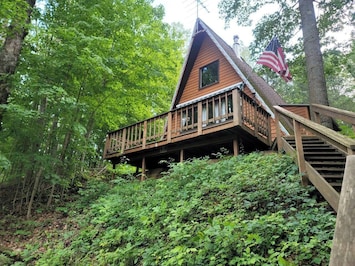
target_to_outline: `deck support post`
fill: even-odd
[[[184,151],[182,148],[180,151],[180,162],[183,162],[184,160]]]
[[[355,155],[346,156],[347,158],[342,188],[340,195],[336,224],[331,252],[330,262],[330,266],[344,265],[348,266],[355,265],[355,223],[353,222],[355,219],[355,178]]]
[[[301,175],[301,181],[304,186],[308,185],[308,178],[306,175],[306,167],[305,163],[303,146],[302,142],[301,127],[300,123],[294,120],[293,119],[293,124],[295,137],[296,147],[298,164],[299,168],[299,171]]]
[[[145,175],[146,171],[146,159],[144,156],[142,159],[142,165],[141,170],[142,168],[141,179],[139,180],[143,181],[145,180],[146,174]]]
[[[239,144],[237,139],[233,139],[233,148],[234,156],[238,156],[239,154]]]

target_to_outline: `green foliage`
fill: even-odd
[[[253,60],[258,59],[273,36],[277,35],[284,49],[293,79],[292,83],[287,84],[268,68],[255,66],[258,73],[264,77],[270,85],[274,87],[287,103],[294,104],[304,104],[309,103],[309,92],[302,39],[299,34],[301,21],[298,9],[299,1],[295,0],[287,1],[273,0],[269,1],[229,0],[221,0],[219,6],[220,12],[228,24],[236,19],[237,25],[248,26],[253,22],[255,26],[253,30],[254,40],[249,47]],[[317,12],[317,26],[320,33],[320,38],[324,63],[324,69],[328,92],[330,106],[338,107],[342,109],[351,110],[354,105],[354,48],[354,42],[351,37],[350,28],[354,26],[353,5],[353,0],[332,0],[328,1],[313,2]],[[252,21],[255,14],[263,16],[257,21]],[[342,29],[345,40],[342,36],[337,37]],[[347,26],[350,30],[344,30]]]
[[[142,182],[119,179],[111,190],[88,208],[86,213],[80,217],[80,232],[67,239],[67,245],[60,244],[48,250],[38,261],[36,265],[185,265],[327,265],[335,223],[335,217],[325,206],[310,197],[311,187],[301,187],[297,168],[289,157],[276,154],[265,155],[257,153],[235,157],[223,157],[217,162],[212,162],[206,158],[197,159],[181,163],[173,164],[163,178],[149,180]]]
[[[167,110],[176,85],[182,60],[184,40],[183,32],[162,22],[164,13],[161,7],[153,7],[150,1],[145,0],[103,1],[61,1],[51,0],[45,2],[35,20],[23,46],[20,62],[11,84],[12,88],[9,103],[1,108],[6,109],[0,134],[1,143],[0,152],[0,175],[5,168],[4,180],[12,180],[23,183],[30,195],[36,174],[40,171],[40,190],[45,194],[51,193],[51,189],[42,190],[43,187],[48,188],[48,184],[66,189],[73,185],[77,177],[82,175],[83,169],[95,167],[100,163],[105,136],[107,132]],[[7,15],[0,21],[6,23],[17,14],[17,4],[27,2],[22,0],[6,1],[0,4],[5,10],[16,13]]]

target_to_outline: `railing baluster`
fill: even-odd
[[[203,124],[202,118],[202,114],[203,110],[202,105],[202,101],[198,102],[197,108],[197,112],[198,116],[197,121],[198,125],[197,126],[198,135],[201,135],[202,133],[202,122]]]
[[[143,137],[142,144],[142,148],[145,149],[147,140],[147,122],[148,124],[147,120],[145,120],[143,126]]]
[[[124,153],[126,145],[126,136],[127,130],[128,129],[124,128],[122,134],[122,142],[121,149],[121,153]]]
[[[172,112],[169,112],[168,115],[168,120],[167,124],[168,122],[167,129],[167,142],[169,143],[171,142],[172,128]]]
[[[239,94],[237,90],[233,90],[232,94],[233,110],[233,121],[234,125],[241,125],[241,113],[242,115],[241,108],[241,94]]]
[[[253,103],[254,109],[254,132],[255,136],[258,136],[258,119],[257,104],[255,103]]]

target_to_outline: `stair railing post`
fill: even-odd
[[[281,152],[283,148],[282,145],[281,133],[280,122],[280,115],[278,111],[276,109],[275,114],[275,118],[276,132],[277,144],[278,148],[278,152]],[[270,133],[271,135],[271,132]]]
[[[308,185],[308,179],[306,175],[306,168],[305,163],[303,146],[302,141],[301,128],[301,124],[298,122],[294,120],[293,119],[293,124],[295,136],[296,147],[298,164],[299,168],[299,171],[301,175],[301,182],[304,186]]]

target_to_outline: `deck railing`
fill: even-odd
[[[191,133],[191,138],[203,134],[205,130],[229,124],[230,127],[235,126],[239,126],[253,133],[258,138],[268,144],[271,142],[270,115],[265,109],[258,105],[256,101],[240,90],[236,88],[223,92],[179,108],[120,129],[107,134],[104,154],[104,158],[120,155],[130,151],[133,151],[166,145],[166,144],[188,138]]]

